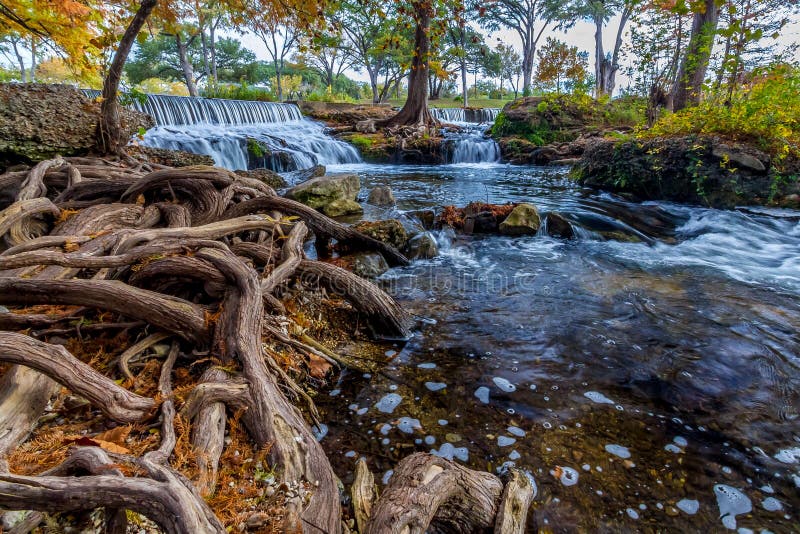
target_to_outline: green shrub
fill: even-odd
[[[253,87],[243,82],[239,85],[212,84],[206,87],[201,91],[201,96],[212,98],[258,101],[270,102],[275,100],[275,96],[271,91],[261,88]]]
[[[800,71],[797,67],[781,66],[763,74],[728,98],[721,96],[709,99],[696,106],[686,108],[676,113],[663,115],[650,129],[642,129],[637,132],[638,138],[649,138],[665,136],[681,136],[689,134],[714,134],[736,141],[750,142],[771,155],[780,169],[783,161],[800,159]]]

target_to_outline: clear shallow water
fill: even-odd
[[[723,530],[730,526],[776,532],[797,531],[800,502],[800,397],[800,212],[766,210],[720,211],[662,203],[636,204],[579,189],[563,178],[563,171],[490,165],[423,167],[356,166],[331,168],[360,173],[366,190],[375,185],[391,185],[398,200],[398,210],[367,209],[366,218],[386,218],[404,211],[474,201],[529,201],[544,211],[557,210],[575,224],[580,238],[563,242],[543,235],[523,238],[438,236],[441,256],[389,271],[380,282],[421,319],[419,332],[407,345],[388,348],[398,352],[382,373],[367,377],[347,373],[335,386],[334,396],[322,394],[317,398],[329,431],[323,441],[345,481],[358,456],[366,456],[379,478],[411,451],[434,451],[477,468],[496,471],[509,461],[535,475],[540,492],[530,526],[560,530]],[[393,406],[390,414],[385,411],[387,395]]]

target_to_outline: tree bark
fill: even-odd
[[[123,140],[119,111],[118,94],[123,68],[135,40],[156,5],[158,0],[142,0],[139,8],[123,35],[103,83],[101,109],[101,115],[97,131],[97,148],[102,154],[122,155],[127,140]]]
[[[180,31],[176,32],[174,37],[178,51],[180,64],[184,78],[190,97],[197,97],[198,94],[194,78],[193,68],[190,61],[189,61],[187,48],[189,44],[183,40]]]
[[[702,88],[711,53],[718,22],[718,9],[715,0],[705,0],[703,10],[694,13],[690,40],[681,63],[677,78],[672,90],[672,97],[673,111],[678,111],[690,105],[695,105],[700,102],[702,95]]]
[[[428,107],[428,80],[430,56],[430,28],[433,11],[430,3],[422,1],[414,1],[410,3],[414,10],[416,21],[414,52],[408,84],[408,95],[404,106],[398,113],[384,122],[384,126],[428,126],[435,125],[437,122],[430,113]]]

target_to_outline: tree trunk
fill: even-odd
[[[611,63],[611,68],[608,74],[608,78],[605,82],[607,91],[609,95],[612,95],[616,84],[616,74],[619,69],[619,58],[623,43],[623,38],[624,30],[632,13],[632,6],[626,6],[623,10],[617,32]]]
[[[217,69],[216,50],[216,40],[215,36],[216,26],[216,21],[210,28],[209,33],[210,46],[211,68],[211,72],[215,83],[218,79]]]
[[[522,89],[523,96],[529,96],[531,92],[531,87],[532,75],[534,60],[534,55],[535,49],[529,46],[523,46],[523,53],[522,72],[523,76],[523,91]]]
[[[17,45],[17,41],[12,41],[12,46],[18,62],[20,74],[20,83],[26,83],[27,77],[27,71],[24,59],[21,54]]]
[[[29,81],[34,84],[36,80],[37,54],[37,41],[35,36],[31,38],[31,63],[29,77]]]
[[[718,11],[715,0],[705,0],[703,11],[694,14],[690,40],[680,66],[677,78],[672,91],[673,111],[678,111],[691,104],[700,103],[702,87],[711,53],[718,22]]]
[[[203,61],[204,71],[206,78],[207,83],[209,83],[211,76],[210,61],[208,44],[207,39],[204,28],[201,28],[200,34],[203,56]]]
[[[104,81],[102,92],[101,115],[97,131],[97,147],[101,153],[118,155],[123,152],[124,143],[119,114],[118,93],[123,67],[135,40],[146,20],[156,5],[158,0],[142,0],[141,4],[139,9],[124,33],[112,60],[111,65]]]
[[[386,121],[384,125],[396,125],[427,126],[437,123],[431,115],[427,107],[428,95],[428,80],[430,53],[430,27],[432,12],[431,6],[424,2],[412,2],[414,9],[417,24],[415,34],[415,53],[412,62],[408,85],[408,95],[404,106],[398,114]]]
[[[187,48],[188,44],[182,40],[180,32],[175,33],[175,39],[178,50],[180,63],[189,94],[192,97],[197,97],[198,95],[197,89],[195,84],[193,68],[188,58]]]
[[[469,106],[468,84],[467,79],[467,69],[466,60],[462,57],[461,64],[461,71],[462,93],[463,107],[465,108]]]
[[[596,97],[600,97],[604,95],[608,94],[605,83],[606,79],[606,71],[609,67],[608,63],[606,59],[603,44],[603,37],[602,33],[603,29],[603,14],[598,14],[594,16],[595,30],[595,69]]]

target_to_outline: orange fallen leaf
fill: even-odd
[[[332,367],[330,363],[323,359],[311,353],[308,364],[310,375],[315,378],[324,378]]]

